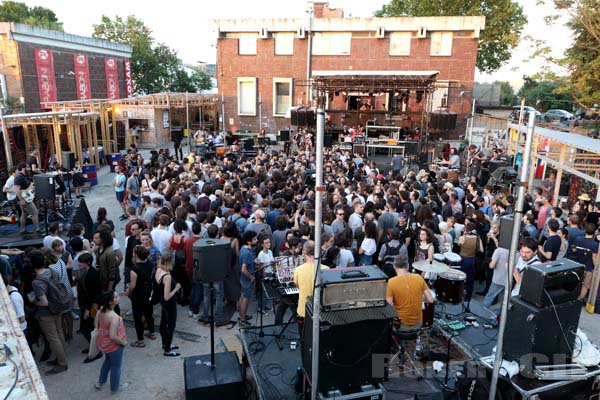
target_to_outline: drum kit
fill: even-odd
[[[466,274],[460,270],[461,259],[460,255],[450,252],[440,254],[434,254],[432,261],[418,261],[411,264],[414,269],[425,273],[425,278],[428,282],[429,287],[433,287],[432,293],[432,297],[437,299],[443,304],[448,304],[457,305],[463,303],[466,280]],[[424,304],[423,311],[423,326],[428,327],[433,324],[434,304]]]

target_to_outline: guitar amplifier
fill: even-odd
[[[339,268],[326,270],[321,271],[321,306],[325,311],[342,310],[360,308],[385,306],[386,300],[387,276],[381,269],[376,266],[367,266],[365,267]]]
[[[575,262],[567,259],[560,259],[562,260],[528,266],[524,271],[523,278],[519,294],[520,298],[539,307],[544,307],[549,305],[562,303],[577,299],[580,293],[584,276],[585,269],[584,265]]]

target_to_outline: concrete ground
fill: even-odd
[[[113,397],[120,399],[159,399],[163,400],[184,398],[183,357],[210,353],[210,336],[209,327],[187,316],[187,307],[178,307],[178,318],[174,343],[179,346],[182,357],[173,359],[165,358],[160,347],[160,338],[154,341],[146,340],[146,348],[135,348],[128,346],[125,350],[121,381],[130,383],[130,387]],[[95,390],[93,385],[98,379],[102,359],[89,364],[83,364],[84,355],[80,351],[88,346],[82,335],[75,334],[74,338],[66,345],[69,368],[67,372],[54,376],[43,375],[49,367],[38,362],[39,368],[50,399],[78,400],[84,398],[91,400],[106,398],[109,394],[108,384],[100,391]],[[99,184],[90,191],[83,193],[93,219],[98,208],[103,205],[108,211],[108,216],[115,223],[116,237],[120,244],[125,246],[124,224],[119,222],[121,211],[115,198],[111,184],[113,176],[106,165],[98,171]],[[232,344],[238,343],[239,326],[237,324],[231,330],[226,327],[215,328],[217,351],[223,351],[225,347],[224,343],[228,343],[230,351],[236,349]],[[590,314],[582,310],[580,326],[594,343],[600,344],[600,332],[597,328],[600,322],[600,315]],[[127,335],[130,343],[136,339],[132,316],[125,316]],[[122,309],[127,311],[130,307],[129,299],[122,297]],[[273,312],[264,318],[264,324],[273,324]],[[256,303],[251,303],[250,312],[256,322]],[[160,317],[160,307],[155,307],[155,316]],[[381,163],[389,162],[387,157],[382,157]],[[36,349],[37,360],[42,351]],[[237,320],[237,312],[231,319]],[[143,154],[149,154],[149,150],[144,150]],[[79,322],[75,321],[75,331]],[[477,286],[475,291],[481,290]]]

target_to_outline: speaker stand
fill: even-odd
[[[48,236],[49,234],[49,219],[48,200],[46,199],[43,200],[44,212],[44,224],[45,236]]]

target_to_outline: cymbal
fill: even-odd
[[[442,273],[448,271],[449,267],[447,265],[434,260],[435,261],[418,261],[412,264],[412,267],[420,271],[425,272],[438,273]]]

